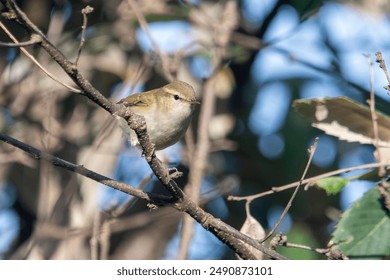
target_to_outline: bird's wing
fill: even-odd
[[[144,97],[142,101],[141,96],[141,94],[134,94],[119,101],[118,104],[123,104],[126,106],[132,107],[135,106],[148,106],[147,98],[146,100]]]

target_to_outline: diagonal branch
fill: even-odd
[[[20,47],[20,50],[39,68],[47,75],[52,79],[58,83],[69,89],[71,91],[76,93],[80,93],[80,90],[66,84],[49,72],[23,47],[27,45],[25,44],[34,42],[34,46],[40,43],[41,41],[41,37],[39,36],[33,35],[32,34],[30,39],[28,42],[20,43],[12,34],[2,22],[0,22],[0,27],[11,39],[15,43],[11,45],[9,43],[8,46],[11,47]],[[7,44],[2,44],[2,46],[7,46]]]
[[[80,165],[76,165],[35,148],[0,132],[0,140],[16,147],[30,154],[37,159],[43,159],[50,162],[54,165],[81,175],[106,185],[112,188],[144,200],[151,205],[164,206],[169,206],[187,213],[197,221],[207,230],[208,230],[218,237],[220,240],[231,248],[244,259],[256,259],[250,252],[249,253],[239,240],[254,247],[263,252],[272,258],[277,259],[286,259],[285,257],[265,247],[257,241],[245,235],[218,219],[209,214],[199,207],[191,200],[184,195],[182,202],[173,202],[171,197],[149,193],[130,186],[94,172]]]
[[[176,182],[170,179],[167,167],[156,157],[155,150],[148,136],[145,120],[143,117],[135,114],[128,108],[120,104],[115,104],[106,98],[96,89],[92,85],[79,71],[76,65],[65,57],[63,53],[58,50],[39,29],[39,28],[32,23],[25,14],[12,0],[0,0],[14,15],[13,17],[9,17],[10,20],[16,20],[26,31],[41,37],[41,46],[61,67],[72,80],[78,85],[82,92],[81,93],[98,105],[107,111],[112,115],[124,118],[128,123],[131,129],[135,131],[148,163],[156,176],[160,181],[176,199],[180,199],[183,193],[176,183]]]
[[[112,188],[133,196],[137,197],[144,200],[149,203],[159,206],[164,206],[172,202],[172,199],[169,197],[161,195],[149,193],[112,179],[104,176],[88,169],[81,165],[77,165],[64,160],[42,151],[24,143],[0,132],[0,140],[24,151],[31,155],[36,159],[40,160],[41,159],[45,160],[51,163],[55,166],[71,171],[89,178]]]
[[[124,118],[132,129],[136,132],[139,142],[142,147],[145,157],[149,165],[158,179],[168,190],[173,197],[168,199],[171,203],[170,206],[176,209],[187,213],[207,230],[213,233],[219,240],[227,245],[231,248],[243,259],[255,259],[254,255],[248,251],[246,246],[243,246],[242,241],[256,248],[274,259],[286,259],[285,257],[273,251],[268,249],[255,240],[247,236],[206,212],[187,196],[182,191],[177,185],[175,181],[170,178],[167,167],[156,157],[154,146],[150,141],[147,131],[145,120],[142,116],[137,115],[123,105],[113,103],[107,99],[96,89],[91,84],[79,71],[76,65],[67,59],[28,18],[20,9],[16,4],[14,0],[0,0],[7,7],[8,11],[2,15],[7,15],[7,19],[16,22],[32,35],[34,34],[41,38],[40,46],[55,60],[68,75],[81,89],[81,93],[114,116]],[[109,186],[127,193],[131,190],[132,195],[136,193],[144,199],[153,203],[159,202],[152,199],[158,196],[143,192],[139,190],[129,189],[129,186],[125,185],[101,175],[97,175],[90,170],[86,169],[82,166],[74,165],[64,161],[65,166],[59,165],[57,160],[53,161],[55,157],[28,146],[5,135],[2,133],[0,139],[26,151],[38,158],[47,160],[65,169],[67,165],[71,171],[76,172],[84,176],[94,179],[93,174],[97,176],[97,180]]]

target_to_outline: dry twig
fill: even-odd
[[[71,91],[77,93],[81,93],[81,91],[80,90],[66,84],[45,69],[28,51],[23,47],[23,43],[20,43],[12,34],[5,25],[1,22],[0,23],[0,28],[2,28],[4,32],[8,35],[15,44],[15,46],[19,45],[20,48],[23,53],[49,77],[61,85],[65,87]],[[30,39],[29,42],[35,42],[35,44],[37,44],[41,43],[41,36],[32,34]]]
[[[294,200],[305,177],[317,147],[318,143],[318,137],[316,137],[314,141],[314,143],[309,149],[309,158],[306,165],[305,169],[302,175],[301,179],[295,189],[280,217],[271,230],[267,235],[260,243],[262,243],[268,239],[275,231],[276,229],[280,224],[290,208],[291,208],[293,200]]]
[[[271,190],[256,194],[248,196],[228,196],[228,200],[240,201],[243,200],[252,200],[257,199],[264,196],[274,194],[291,188],[296,187],[299,182],[308,186],[312,185],[315,182],[320,179],[326,178],[332,176],[341,174],[356,170],[367,169],[372,168],[387,167],[390,165],[387,163],[380,163],[377,162],[355,166],[350,167],[336,170],[308,178],[302,181],[298,181],[281,186],[276,187],[272,187]]]
[[[85,42],[85,33],[87,26],[88,22],[88,18],[87,15],[93,12],[94,9],[90,6],[89,5],[84,8],[83,8],[81,12],[83,16],[83,23],[81,29],[82,29],[80,43],[76,60],[75,59],[75,64],[77,67],[81,52]]]

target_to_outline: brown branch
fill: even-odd
[[[11,43],[0,42],[0,46],[9,47],[23,47],[35,45],[39,43],[40,43],[39,37],[33,36],[30,39],[30,40],[23,42]]]
[[[21,46],[20,49],[27,57],[28,58],[36,65],[48,76],[53,80],[65,87],[71,91],[77,93],[81,93],[81,91],[60,81],[60,79],[56,77],[45,69],[25,48]],[[19,42],[2,22],[0,22],[0,27],[11,39],[15,44],[16,45],[20,44]],[[41,42],[41,37],[34,34],[31,35],[31,40],[29,41],[34,41],[36,45],[37,44]]]
[[[170,197],[149,193],[130,186],[128,185],[114,180],[94,172],[88,169],[81,165],[77,165],[64,160],[42,151],[24,143],[13,138],[0,132],[0,140],[24,151],[31,155],[38,160],[43,159],[51,163],[55,166],[71,171],[89,178],[102,184],[130,195],[135,196],[146,201],[146,202],[160,206],[166,205],[172,202],[172,200]]]
[[[55,166],[77,173],[86,177],[127,194],[135,196],[146,201],[149,205],[164,206],[170,206],[176,209],[187,213],[204,227],[218,237],[220,240],[231,248],[244,259],[255,259],[255,257],[242,246],[240,240],[256,248],[271,257],[277,259],[285,259],[285,257],[266,248],[255,240],[241,233],[235,229],[209,214],[199,207],[185,195],[181,201],[173,202],[171,197],[151,193],[143,191],[94,172],[80,165],[76,165],[54,156],[39,150],[0,132],[0,140],[18,148],[30,154],[36,159],[43,159],[50,162]]]
[[[241,241],[259,250],[274,259],[279,259],[283,260],[287,258],[267,248],[256,240],[242,233],[225,223],[220,220],[215,218],[211,215],[199,207],[191,200],[187,200],[186,203],[176,204],[175,208],[179,210],[184,211],[192,217],[206,229],[215,235],[239,255],[243,259],[257,259],[252,253],[248,251],[246,246]]]
[[[87,27],[88,19],[87,15],[93,12],[94,9],[91,6],[87,5],[86,7],[81,10],[81,12],[83,16],[83,23],[81,29],[82,29],[80,43],[76,60],[75,59],[75,64],[77,67],[81,52],[85,42],[85,32]]]
[[[98,247],[99,241],[99,233],[101,226],[101,212],[96,212],[94,217],[92,229],[92,235],[89,241],[91,254],[91,259],[93,260],[97,260],[99,259],[99,255],[98,250],[99,252],[99,245]]]
[[[129,199],[122,204],[113,208],[114,209],[109,209],[107,212],[108,217],[112,219],[114,219],[120,216],[121,215],[134,204],[136,200],[135,201],[134,197],[130,197]],[[143,190],[148,183],[152,180],[152,174],[145,176],[136,189]]]
[[[281,235],[282,234],[278,234],[270,241],[271,247],[276,248],[276,246],[283,246],[287,248],[294,248],[307,250],[317,252],[317,253],[325,255],[328,259],[335,260],[348,260],[349,258],[343,253],[340,250],[336,249],[331,248],[333,247],[327,248],[317,248],[305,245],[287,242],[287,236]]]
[[[160,182],[165,186],[172,196],[168,198],[167,197],[149,193],[138,190],[127,185],[116,181],[87,169],[82,166],[72,164],[40,151],[1,133],[0,139],[28,152],[38,159],[42,158],[51,162],[55,165],[77,173],[116,189],[131,195],[134,195],[154,205],[166,205],[171,202],[170,206],[180,211],[184,211],[197,221],[207,230],[213,233],[219,240],[227,245],[231,248],[243,259],[255,259],[254,255],[248,251],[246,246],[243,246],[242,241],[254,247],[275,259],[285,259],[285,257],[273,251],[266,248],[255,240],[241,233],[203,210],[194,202],[185,195],[177,185],[175,181],[170,178],[167,167],[156,157],[154,147],[149,138],[144,118],[135,114],[123,105],[115,104],[108,100],[86,80],[74,64],[67,59],[46,37],[28,18],[20,9],[13,0],[0,0],[8,9],[8,15],[7,19],[16,21],[20,25],[29,33],[41,37],[41,46],[60,66],[68,75],[82,90],[82,94],[107,111],[112,115],[124,118],[132,129],[136,132],[139,142],[142,148],[147,162]]]
[[[94,88],[88,80],[80,73],[75,64],[68,60],[44,35],[28,18],[20,9],[13,0],[1,0],[15,16],[14,20],[21,24],[21,26],[31,33],[41,37],[41,46],[61,67],[72,80],[79,86],[82,91],[82,94],[107,111],[112,115],[124,118],[129,124],[130,128],[135,131],[148,163],[156,176],[172,195],[175,199],[181,199],[183,194],[181,190],[177,185],[175,181],[171,180],[167,167],[156,157],[155,150],[148,136],[144,117],[134,114],[129,108],[119,104],[114,104],[103,96],[98,90]]]

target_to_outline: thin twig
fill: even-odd
[[[89,241],[90,247],[91,256],[91,260],[98,260],[99,258],[99,240],[101,224],[101,214],[100,212],[96,212],[94,217],[93,222],[92,232],[91,237]]]
[[[128,3],[132,10],[133,10],[138,21],[152,45],[155,51],[158,55],[160,58],[164,72],[167,76],[168,80],[169,80],[171,81],[175,79],[170,70],[169,63],[167,56],[163,53],[154,39],[151,34],[150,31],[148,24],[144,16],[138,7],[134,0],[127,0]]]
[[[22,47],[31,46],[40,43],[40,37],[36,36],[31,36],[30,40],[25,42],[11,43],[0,42],[0,46],[9,47]]]
[[[385,61],[382,56],[382,53],[379,51],[375,53],[376,57],[376,62],[378,62],[381,69],[383,70],[385,75],[388,82],[388,85],[383,87],[390,93],[390,77],[386,66]]]
[[[311,185],[314,182],[320,179],[356,170],[374,168],[378,168],[382,166],[387,168],[390,164],[386,163],[374,162],[376,163],[371,163],[340,169],[332,171],[303,180],[301,184],[307,184]],[[296,186],[300,181],[295,182],[284,185],[276,187],[272,187],[271,190],[260,193],[254,195],[246,196],[228,196],[228,200],[240,201],[243,200],[253,200],[264,196],[269,195],[283,191],[291,188]]]
[[[108,216],[111,218],[116,218],[123,214],[136,200],[135,201],[135,197],[131,197],[121,205],[120,206],[110,210],[109,212],[108,210]],[[150,182],[153,177],[153,175],[152,173],[144,177],[140,184],[139,183],[138,189],[143,190],[146,185]]]
[[[316,137],[314,141],[314,143],[309,149],[309,158],[307,162],[306,166],[301,178],[292,195],[280,217],[271,230],[264,239],[263,239],[259,242],[262,243],[268,239],[275,231],[276,229],[280,224],[290,208],[291,208],[293,200],[294,200],[305,177],[310,165],[315,152],[318,144],[318,137]]]
[[[275,249],[277,245],[278,246],[283,246],[287,248],[295,248],[300,249],[317,252],[317,253],[325,255],[328,259],[337,260],[348,260],[348,257],[343,254],[342,252],[337,249],[333,249],[332,246],[329,248],[318,248],[300,244],[298,244],[287,242],[287,237],[283,235],[279,234],[277,234],[270,242]]]
[[[372,123],[374,138],[374,143],[373,143],[376,151],[376,155],[378,162],[382,162],[382,156],[381,151],[379,145],[379,139],[378,120],[378,116],[376,112],[375,105],[374,80],[373,65],[373,63],[370,55],[367,55],[367,59],[369,64],[370,76],[370,98],[367,102],[369,106],[371,115]],[[386,173],[385,168],[383,166],[378,168],[378,175],[381,179]]]
[[[65,87],[71,91],[77,93],[81,93],[81,90],[75,88],[66,84],[61,81],[56,77],[45,69],[27,50],[23,47],[20,47],[20,50],[35,64],[48,76],[53,80]],[[3,30],[10,38],[15,44],[19,44],[18,40],[16,39],[4,24],[0,21],[0,26]],[[31,40],[33,40],[36,42],[42,42],[42,38],[38,35],[31,35]]]
[[[85,33],[87,26],[88,22],[88,18],[87,15],[93,12],[94,8],[90,7],[92,6],[87,5],[86,7],[81,10],[81,12],[83,16],[83,23],[81,29],[82,29],[80,43],[76,60],[75,59],[75,64],[77,67],[81,52],[85,42]]]
[[[110,237],[112,232],[111,228],[112,220],[104,220],[104,221],[101,227],[99,242],[100,242],[100,257],[99,259],[103,260],[107,260],[109,255],[110,245]]]

